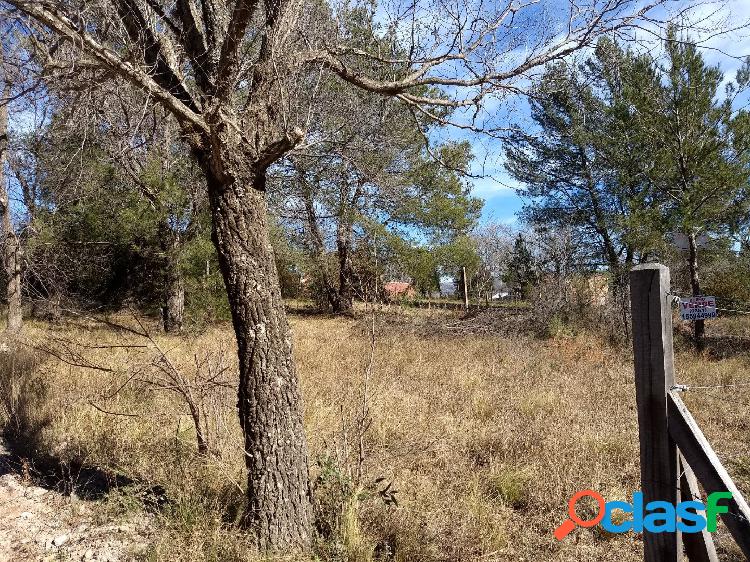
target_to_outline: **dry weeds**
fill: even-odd
[[[409,311],[381,318],[377,325],[377,344],[369,383],[367,423],[362,424],[362,382],[369,355],[368,322],[311,316],[294,316],[295,352],[305,400],[305,415],[321,536],[315,554],[321,560],[474,561],[638,561],[642,555],[638,537],[580,529],[560,544],[551,535],[564,516],[567,499],[578,490],[593,487],[609,499],[625,499],[639,487],[638,448],[632,369],[628,353],[611,349],[589,333],[543,341],[504,330],[503,335],[428,327],[461,324],[456,313],[444,311]],[[39,347],[53,332],[60,359],[50,359],[38,368],[51,391],[39,417],[53,416],[41,434],[44,447],[59,458],[103,467],[133,478],[136,483],[108,494],[113,515],[147,507],[154,486],[162,486],[168,503],[157,511],[160,528],[148,553],[147,560],[247,560],[251,552],[232,523],[241,507],[243,484],[241,442],[234,412],[232,335],[228,326],[217,326],[195,337],[153,337],[190,386],[206,379],[200,358],[209,356],[227,363],[226,379],[203,394],[209,455],[198,455],[190,412],[182,396],[159,382],[155,346],[135,335],[84,321],[63,327],[33,326],[28,344]],[[731,392],[720,389],[690,391],[686,400],[741,488],[750,492],[750,386]],[[677,356],[679,382],[710,386],[747,380],[748,353],[698,358],[682,350]],[[357,481],[358,427],[366,426],[361,480]],[[725,558],[740,560],[729,538],[720,533],[716,538]]]

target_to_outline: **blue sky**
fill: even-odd
[[[473,181],[474,185],[473,192],[476,196],[481,197],[485,202],[482,215],[482,222],[493,222],[511,224],[517,221],[516,213],[522,209],[523,201],[516,193],[513,187],[518,183],[507,175],[504,170],[500,170],[491,178],[484,178]]]
[[[690,33],[691,37],[699,40],[705,60],[710,64],[719,66],[725,74],[725,81],[733,80],[741,62],[734,57],[743,58],[750,55],[750,29],[731,29],[750,22],[750,0],[731,0],[720,2],[708,2],[692,12],[691,21],[699,25],[699,30]],[[476,159],[471,172],[486,176],[472,180],[474,194],[485,201],[482,217],[482,221],[512,224],[517,222],[517,214],[525,202],[513,190],[519,185],[504,171],[501,141],[474,138],[470,139]],[[528,104],[522,99],[507,100],[502,110],[508,117],[508,124],[515,123],[523,125],[529,118]],[[641,48],[659,51],[658,39],[653,33],[655,26],[640,33]],[[718,28],[728,31],[718,34],[708,30]],[[739,103],[745,105],[749,101],[746,95]],[[675,3],[672,10],[676,10],[685,4]],[[661,15],[668,20],[668,15],[663,11]],[[455,138],[462,136],[449,135]]]

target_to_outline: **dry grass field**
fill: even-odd
[[[320,560],[364,561],[639,561],[642,555],[639,538],[632,534],[611,536],[599,530],[577,530],[560,544],[551,534],[564,517],[568,498],[579,489],[593,488],[609,499],[625,499],[639,487],[638,448],[632,365],[628,351],[613,349],[592,334],[578,331],[543,340],[514,331],[511,316],[503,333],[474,329],[455,312],[433,311],[384,312],[377,317],[373,348],[369,317],[351,320],[309,315],[292,315],[297,365],[302,384],[320,538],[314,555]],[[13,409],[34,459],[48,456],[73,467],[84,464],[123,478],[100,499],[107,517],[124,517],[140,510],[153,511],[156,528],[144,559],[157,561],[250,560],[253,556],[232,523],[241,508],[243,482],[240,432],[235,417],[233,338],[229,326],[218,326],[193,336],[165,337],[154,327],[124,316],[116,320],[137,331],[154,329],[153,339],[86,320],[55,326],[36,324],[28,329],[22,352],[45,358],[38,366],[16,364],[14,379],[4,376],[6,409]],[[743,491],[750,492],[750,386],[689,391],[685,400]],[[677,379],[682,383],[707,386],[749,382],[750,353],[741,349],[742,338],[716,340],[715,351],[698,358],[688,348],[677,351]],[[728,319],[709,325],[709,334],[750,336],[750,322]],[[210,454],[198,456],[194,426],[185,395],[195,404]],[[742,559],[729,537],[720,532],[716,537],[723,560]],[[87,485],[72,475],[74,487]]]

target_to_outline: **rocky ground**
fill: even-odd
[[[17,562],[59,560],[113,562],[133,560],[145,549],[150,526],[148,520],[142,515],[112,518],[106,516],[104,507],[98,502],[79,499],[75,494],[65,495],[55,490],[37,485],[23,471],[0,442],[0,562]]]

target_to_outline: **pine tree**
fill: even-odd
[[[594,56],[584,67],[571,68],[561,63],[549,66],[537,87],[537,97],[530,102],[532,117],[539,130],[513,132],[506,149],[506,165],[511,175],[522,183],[518,193],[532,201],[524,209],[525,219],[536,227],[575,231],[576,238],[592,250],[588,262],[591,267],[605,265],[616,281],[616,290],[625,283],[625,273],[635,261],[646,255],[652,242],[642,224],[651,224],[653,211],[648,202],[650,176],[642,171],[644,145],[633,124],[632,81],[636,79],[644,86],[655,79],[643,59],[623,51],[610,41],[601,41]],[[614,74],[613,67],[621,70]]]
[[[737,229],[748,208],[750,138],[747,111],[733,111],[733,99],[747,87],[750,76],[750,62],[746,62],[737,75],[737,84],[728,84],[722,100],[719,91],[725,77],[718,67],[707,65],[696,45],[687,38],[680,38],[673,27],[668,32],[664,45],[667,56],[667,65],[658,68],[664,82],[655,101],[647,107],[643,119],[653,140],[654,160],[652,175],[660,207],[664,231],[686,233],[689,243],[687,259],[692,295],[701,295],[698,235],[725,236]],[[703,319],[694,323],[694,335],[697,347],[702,348],[705,329]]]
[[[504,281],[516,291],[520,293],[523,298],[528,298],[534,286],[538,280],[537,270],[535,264],[533,256],[522,234],[519,233],[514,243],[513,251],[508,262]]]

